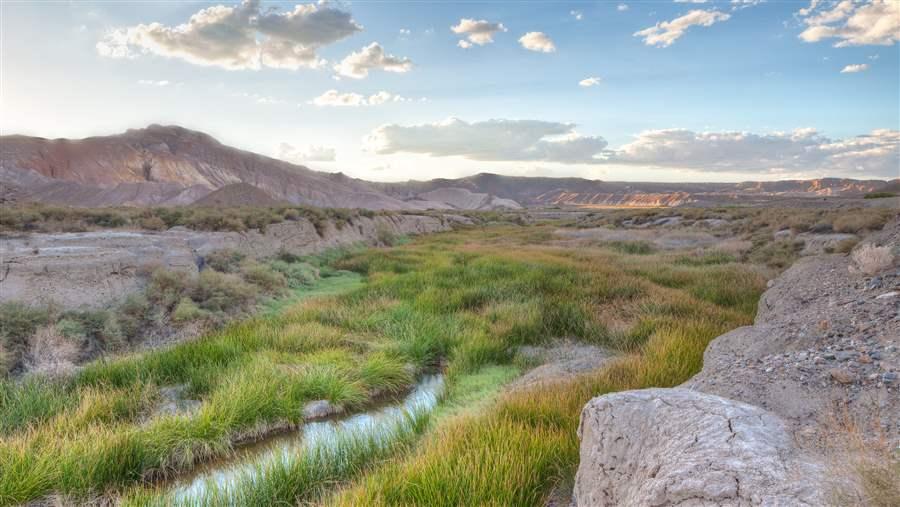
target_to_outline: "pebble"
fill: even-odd
[[[875,299],[879,300],[884,299],[892,298],[897,296],[900,295],[900,292],[894,291],[891,292],[885,293],[878,296],[877,295]]]
[[[882,382],[885,384],[892,384],[897,382],[898,378],[898,374],[895,372],[887,372],[882,375]]]

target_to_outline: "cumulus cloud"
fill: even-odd
[[[822,135],[814,129],[800,129],[790,132],[759,134],[744,132],[707,132],[699,133],[683,129],[667,129],[641,132],[634,141],[621,147],[610,154],[605,160],[612,163],[688,169],[707,172],[768,173],[780,173],[802,171],[817,171],[833,174],[855,175],[861,174],[896,177],[900,151],[900,131],[883,129],[849,139],[833,140]]]
[[[856,73],[865,71],[869,68],[868,64],[851,64],[844,67],[839,73]]]
[[[390,102],[407,102],[412,100],[386,91],[381,91],[367,97],[361,94],[355,93],[341,93],[333,89],[325,92],[321,95],[309,101],[309,104],[321,107],[352,107],[381,105]]]
[[[827,39],[837,39],[833,46],[838,47],[870,45],[881,45],[890,46],[900,40],[900,3],[896,0],[871,0],[860,2],[849,0],[843,0],[823,10],[820,0],[811,0],[809,7],[800,10],[796,13],[807,27],[799,34],[799,38],[806,42],[817,42]]]
[[[717,22],[728,20],[731,16],[723,12],[712,10],[692,10],[686,14],[670,21],[659,22],[654,26],[634,33],[633,36],[643,37],[644,43],[648,45],[660,47],[668,47],[681,37],[692,26],[703,26],[707,27]]]
[[[629,8],[630,7],[626,4],[619,4],[617,7],[617,11],[622,12],[627,11]]]
[[[575,20],[579,21],[583,20],[583,13],[580,11],[574,10],[570,10],[570,14]]]
[[[494,42],[493,37],[497,32],[506,32],[507,28],[501,23],[493,23],[486,20],[478,20],[466,18],[462,18],[457,25],[449,27],[454,33],[465,37],[465,39],[459,41],[458,46],[464,48],[470,48],[474,44],[482,46]]]
[[[598,77],[589,77],[582,80],[577,84],[582,87],[591,87],[596,86],[600,84],[602,80]]]
[[[308,146],[306,150],[301,150],[288,143],[281,143],[279,147],[279,153],[278,158],[290,162],[299,164],[307,162],[333,162],[336,158],[336,153],[334,148],[315,145]]]
[[[547,35],[542,32],[528,32],[519,39],[520,44],[526,49],[533,51],[547,53],[551,53],[556,51],[556,47],[554,43]]]
[[[397,73],[405,73],[413,68],[413,62],[408,58],[386,54],[380,43],[374,42],[358,51],[353,52],[347,56],[333,68],[338,75],[355,79],[362,79],[368,76],[370,70],[380,70]]]
[[[576,163],[597,163],[607,144],[603,138],[577,135],[572,124],[529,120],[509,120],[499,119],[470,123],[454,117],[443,122],[423,125],[405,126],[393,124],[381,126],[370,133],[365,140],[366,148],[379,154],[406,153],[428,154],[435,157],[458,156],[481,161],[543,161],[569,164]]]
[[[325,3],[296,5],[293,10],[282,12],[272,9],[261,10],[259,0],[245,0],[238,6],[217,5],[202,9],[191,16],[187,22],[176,26],[169,26],[158,23],[143,24],[111,30],[95,45],[99,55],[112,58],[133,58],[143,53],[181,59],[197,65],[216,66],[234,70],[268,67],[294,69],[303,67],[316,68],[326,63],[315,54],[317,49],[345,38],[363,29],[351,17],[350,13],[331,7]]]

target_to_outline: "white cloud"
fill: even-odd
[[[171,85],[175,83],[173,83],[167,80],[139,80],[137,84],[147,86],[166,87]]]
[[[505,120],[501,119],[470,123],[452,118],[439,123],[410,126],[404,126],[393,124],[381,126],[370,133],[365,140],[366,148],[379,154],[408,153],[428,154],[435,157],[458,156],[473,160],[486,161],[542,161],[568,164],[579,163],[597,163],[607,144],[603,138],[577,135],[572,124],[529,120]]]
[[[176,26],[167,26],[157,22],[112,30],[95,45],[99,55],[112,58],[133,58],[144,52],[179,59],[198,65],[217,66],[234,70],[268,67],[292,69],[321,67],[325,62],[316,55],[317,49],[345,38],[363,29],[348,14],[325,3],[296,5],[292,11],[280,12],[273,9],[261,9],[259,0],[245,0],[238,6],[216,5],[202,9],[191,16],[187,22]]]
[[[839,73],[857,73],[865,71],[869,68],[868,64],[851,64],[844,67]]]
[[[278,158],[290,162],[300,164],[307,162],[332,162],[336,160],[336,153],[334,148],[315,145],[308,146],[306,150],[302,151],[287,143],[280,143]]]
[[[833,46],[838,47],[868,45],[881,45],[890,46],[900,40],[900,3],[896,0],[872,0],[857,2],[850,0],[842,0],[828,9],[822,10],[819,0],[812,0],[808,8],[799,10],[797,14],[808,27],[798,35],[804,42],[817,42],[827,39],[838,39]]]
[[[412,100],[408,98],[393,94],[385,91],[381,91],[367,97],[357,93],[341,93],[333,89],[325,92],[321,95],[309,101],[309,104],[321,107],[352,107],[381,105],[390,102],[408,102]]]
[[[630,7],[626,4],[619,4],[617,7],[617,11],[622,12],[627,11],[629,8]]]
[[[411,30],[405,28],[401,28],[398,33],[402,36],[408,36],[411,34]]]
[[[766,3],[766,0],[731,0],[732,11],[745,9],[746,8],[753,7],[761,4]]]
[[[550,53],[556,51],[556,47],[554,43],[547,35],[542,32],[528,32],[519,39],[520,44],[526,49],[538,52]]]
[[[670,21],[658,22],[655,26],[636,32],[632,35],[644,38],[644,44],[660,47],[668,47],[683,35],[692,26],[703,26],[707,27],[717,22],[728,20],[731,16],[728,14],[713,10],[708,11],[704,10],[692,10],[686,14]]]
[[[843,140],[831,140],[821,135],[814,129],[801,129],[786,133],[757,134],[745,132],[708,132],[698,133],[683,129],[648,130],[638,135],[636,140],[612,152],[606,160],[611,163],[687,169],[704,172],[767,173],[784,173],[802,171],[820,171],[835,175],[862,175],[896,177],[898,160],[900,160],[900,130],[874,130],[869,134]]]
[[[368,76],[370,70],[381,70],[389,72],[404,73],[412,69],[414,63],[408,58],[386,54],[380,44],[374,42],[358,51],[347,56],[339,63],[334,66],[334,70],[338,75],[355,79],[362,79]]]
[[[582,80],[577,84],[582,87],[591,87],[599,85],[601,83],[602,79],[598,77],[589,77]]]
[[[579,21],[583,20],[583,13],[580,11],[574,10],[570,10],[570,14],[575,20]]]
[[[878,60],[880,57],[880,55],[876,54],[866,57],[870,60],[875,61],[873,60]]]
[[[493,35],[499,32],[506,32],[507,28],[501,23],[493,23],[486,20],[478,20],[466,18],[462,18],[457,25],[449,27],[455,34],[464,36],[467,40],[461,40],[458,45],[463,48],[471,48],[472,44],[483,45],[494,42]]]

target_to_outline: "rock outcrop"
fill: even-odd
[[[579,434],[581,438],[581,461],[575,486],[577,505],[822,505],[829,488],[818,464],[833,459],[834,440],[847,437],[835,433],[834,421],[842,416],[866,425],[868,437],[896,443],[900,437],[900,380],[900,268],[900,220],[893,220],[883,231],[864,240],[861,245],[888,246],[897,260],[874,275],[862,276],[852,256],[824,255],[803,258],[774,281],[762,297],[754,325],[739,328],[715,339],[705,351],[703,371],[677,389],[654,389],[616,393],[593,399],[583,410]]]
[[[65,308],[85,307],[100,307],[120,300],[125,296],[141,288],[152,270],[161,267],[182,271],[188,275],[195,275],[203,265],[203,257],[214,250],[233,249],[253,258],[272,257],[282,250],[302,255],[359,243],[374,244],[385,230],[397,235],[412,235],[449,230],[453,222],[468,220],[463,217],[437,217],[421,215],[385,215],[372,218],[356,217],[340,228],[329,222],[319,233],[311,221],[304,219],[269,225],[264,233],[254,230],[243,232],[207,232],[176,228],[158,233],[135,231],[98,231],[79,233],[39,234],[4,238],[0,247],[0,301],[19,301],[31,304],[55,303]]]
[[[822,505],[816,478],[822,475],[800,456],[783,424],[777,417],[757,407],[686,389],[647,389],[610,394],[594,399],[583,408],[579,430],[581,441],[581,461],[576,478],[574,500],[577,506],[659,506],[670,505],[693,506],[752,505]]]

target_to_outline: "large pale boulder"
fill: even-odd
[[[683,389],[648,389],[610,394],[592,399],[582,410],[579,432],[581,443],[581,461],[576,477],[574,500],[577,506],[741,506],[822,505],[821,490],[817,482],[822,473],[800,455],[780,419],[763,409],[716,396]]]

